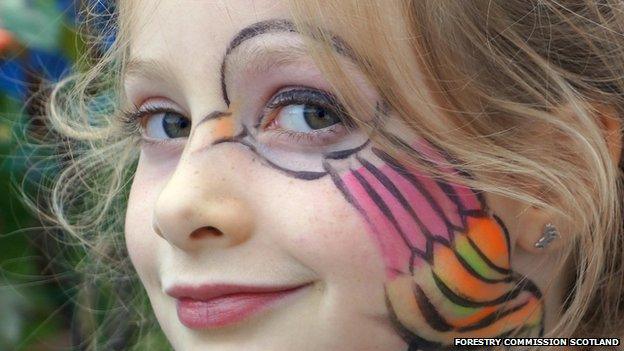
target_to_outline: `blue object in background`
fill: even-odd
[[[101,45],[103,51],[108,50],[116,38],[116,28],[114,25],[114,21],[115,5],[113,1],[107,0],[90,0],[88,4],[92,4],[92,10],[97,14],[95,22],[95,25],[97,32],[102,33],[104,37]]]
[[[77,0],[0,0],[0,27],[9,30],[23,47],[17,52],[5,53],[5,57],[0,56],[0,93],[4,93],[13,98],[22,100],[26,97],[28,77],[38,77],[46,81],[57,81],[70,72],[71,62],[76,54],[75,28],[82,19],[76,5]],[[116,38],[116,29],[114,25],[115,3],[110,0],[90,0],[85,2],[91,12],[96,14],[93,24],[95,30],[103,36],[101,51],[108,50]],[[70,38],[63,37],[70,33]]]
[[[76,8],[75,0],[57,0],[57,9],[64,14],[66,20],[73,25],[77,25],[78,19],[77,6]]]
[[[28,89],[29,78],[37,78],[49,81],[56,81],[68,72],[70,65],[61,45],[62,41],[63,27],[68,25],[63,22],[65,12],[76,13],[69,1],[17,0],[1,0],[0,5],[0,27],[10,32],[18,44],[18,48],[4,53],[0,61],[0,93],[6,93],[10,98],[25,100]],[[64,9],[71,6],[72,10]]]
[[[70,60],[61,53],[51,53],[44,51],[35,49],[31,49],[26,53],[26,57],[18,57],[7,60],[0,61],[0,94],[4,93],[11,98],[24,101],[27,96],[28,86],[27,76],[37,77],[47,82],[52,82],[60,80],[70,72]]]
[[[17,59],[3,61],[5,62],[0,61],[0,94],[4,94],[10,98],[23,101],[25,98],[27,89],[25,81],[26,77],[25,71],[22,63]]]
[[[28,59],[26,65],[28,68],[38,73],[43,80],[48,81],[57,81],[61,79],[69,73],[70,73],[70,63],[68,59],[64,54],[57,52],[50,53],[42,50],[32,49],[28,54]]]

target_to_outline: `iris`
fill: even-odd
[[[329,127],[333,125],[341,122],[340,118],[326,110],[327,109],[317,106],[309,105],[305,105],[303,109],[303,114],[305,121],[310,128],[314,130],[323,129]]]
[[[186,118],[176,113],[169,112],[165,112],[162,121],[162,127],[166,135],[170,138],[181,138],[188,137],[190,133],[191,125],[190,121]]]

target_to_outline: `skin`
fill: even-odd
[[[127,97],[134,105],[157,104],[176,111],[193,121],[190,137],[144,142],[130,197],[126,219],[126,238],[130,256],[148,294],[162,329],[176,350],[375,350],[442,349],[456,337],[496,337],[518,329],[526,336],[540,336],[557,315],[562,283],[547,267],[556,267],[554,258],[523,243],[538,240],[544,215],[525,208],[516,202],[429,178],[417,169],[375,147],[361,130],[338,129],[332,136],[312,143],[302,138],[290,140],[257,119],[274,94],[286,87],[304,87],[331,92],[328,84],[303,47],[301,36],[288,27],[289,12],[278,2],[227,1],[227,5],[200,1],[163,1],[155,8],[147,2],[136,2],[131,29],[133,61],[124,81]],[[253,285],[283,285],[310,284],[301,293],[269,310],[228,327],[202,331],[188,329],[177,319],[175,299],[163,293],[169,286],[183,284],[223,283]],[[344,63],[361,84],[371,103],[370,116],[359,117],[379,119],[384,132],[435,166],[449,172],[455,172],[443,150],[407,131],[392,115],[356,67],[350,66],[348,56],[341,52]],[[254,35],[245,34],[245,29],[254,28]]]

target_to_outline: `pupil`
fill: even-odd
[[[329,127],[340,122],[339,118],[330,113],[326,109],[319,107],[306,105],[303,112],[305,121],[309,125],[311,129],[315,130]]]
[[[188,137],[190,130],[190,122],[188,119],[184,118],[179,115],[172,113],[168,112],[164,114],[162,125],[165,133],[168,137],[173,138]]]

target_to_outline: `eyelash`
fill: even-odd
[[[345,127],[350,128],[355,126],[354,122],[346,115],[344,108],[333,95],[321,90],[299,86],[289,86],[278,91],[266,104],[255,128],[267,128],[274,122],[282,108],[291,105],[307,105],[321,107],[336,115]],[[144,118],[160,113],[169,113],[182,114],[173,108],[154,106],[141,107],[134,105],[134,109],[122,112],[121,119],[125,132],[130,135],[141,135]],[[299,142],[309,143],[328,138],[338,133],[338,123],[323,130],[308,132],[297,132],[289,130],[283,130],[275,129],[271,131],[277,139],[286,139],[290,142],[301,143]],[[143,137],[143,141],[151,143],[159,143],[168,142],[165,140],[153,140]]]
[[[354,122],[347,115],[344,108],[333,95],[321,90],[302,86],[290,86],[281,89],[272,97],[266,105],[257,125],[256,128],[266,128],[271,126],[275,121],[282,108],[291,105],[306,105],[320,107],[325,109],[331,113],[336,115],[344,127],[351,128],[355,126]],[[334,135],[339,133],[340,124],[336,124],[321,130],[309,132],[297,132],[289,130],[272,130],[276,138],[287,138],[287,141],[299,143],[313,143],[316,141],[330,138]]]
[[[182,114],[178,111],[171,108],[155,106],[141,107],[134,105],[132,110],[123,111],[121,115],[121,120],[125,133],[133,136],[142,135],[144,119],[150,116],[160,113],[169,113]],[[166,142],[165,140],[155,140],[143,137],[143,141],[154,144]]]

